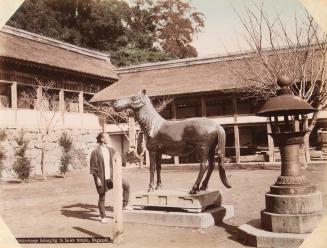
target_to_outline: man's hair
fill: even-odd
[[[101,139],[102,139],[104,134],[108,134],[108,132],[101,132],[97,135],[96,139],[98,144],[99,143],[102,143]]]

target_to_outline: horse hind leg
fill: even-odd
[[[208,148],[204,148],[202,147],[199,152],[200,158],[200,170],[197,178],[196,181],[191,190],[189,193],[191,194],[195,194],[200,191],[199,186],[200,184],[204,175],[208,168],[207,162],[208,156]]]
[[[200,190],[206,190],[208,186],[208,183],[210,179],[215,166],[214,161],[215,152],[215,148],[209,150],[208,161],[208,170],[205,178],[202,182],[202,184],[200,188]]]

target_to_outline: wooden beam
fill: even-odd
[[[234,133],[235,147],[236,163],[240,163],[240,156],[241,158],[240,151],[240,141],[239,132],[239,128],[237,124],[237,98],[234,94],[232,101],[233,101],[233,109],[234,125]]]
[[[171,104],[172,115],[172,119],[175,120],[176,120],[177,117],[176,112],[176,105],[174,100]]]
[[[201,96],[201,107],[202,117],[206,117],[207,115],[206,104],[204,96]]]
[[[83,113],[84,111],[84,103],[83,100],[84,102],[83,91],[80,91],[79,94],[79,113]]]
[[[236,163],[240,163],[240,144],[239,133],[239,129],[238,125],[235,124],[234,127],[234,132],[235,146],[236,162]]]
[[[122,161],[121,154],[117,152],[113,154],[113,222],[114,220],[113,227],[113,240],[120,238],[122,237],[120,237],[123,233],[123,223],[122,202]]]
[[[268,138],[267,136],[268,142],[268,150],[269,162],[275,162],[274,147],[274,143],[273,138],[268,134],[272,132],[271,125],[268,121],[267,126],[267,132]]]
[[[17,109],[17,82],[13,82],[11,86],[11,108],[13,109]]]

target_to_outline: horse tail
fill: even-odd
[[[231,188],[231,184],[229,182],[228,178],[227,178],[224,166],[225,153],[226,135],[225,131],[222,126],[218,125],[217,128],[218,143],[217,144],[218,163],[219,174],[222,182],[226,188]]]

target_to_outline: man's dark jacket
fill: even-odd
[[[96,187],[99,194],[101,193],[105,193],[108,189],[107,183],[105,183],[105,168],[104,161],[100,145],[91,153],[90,164],[90,173],[93,175]],[[115,152],[113,148],[109,147],[108,147],[110,154],[110,164],[109,162],[110,168],[110,177],[112,180],[113,172],[113,163],[112,159]],[[102,185],[101,187],[97,187],[97,178],[100,178]]]

